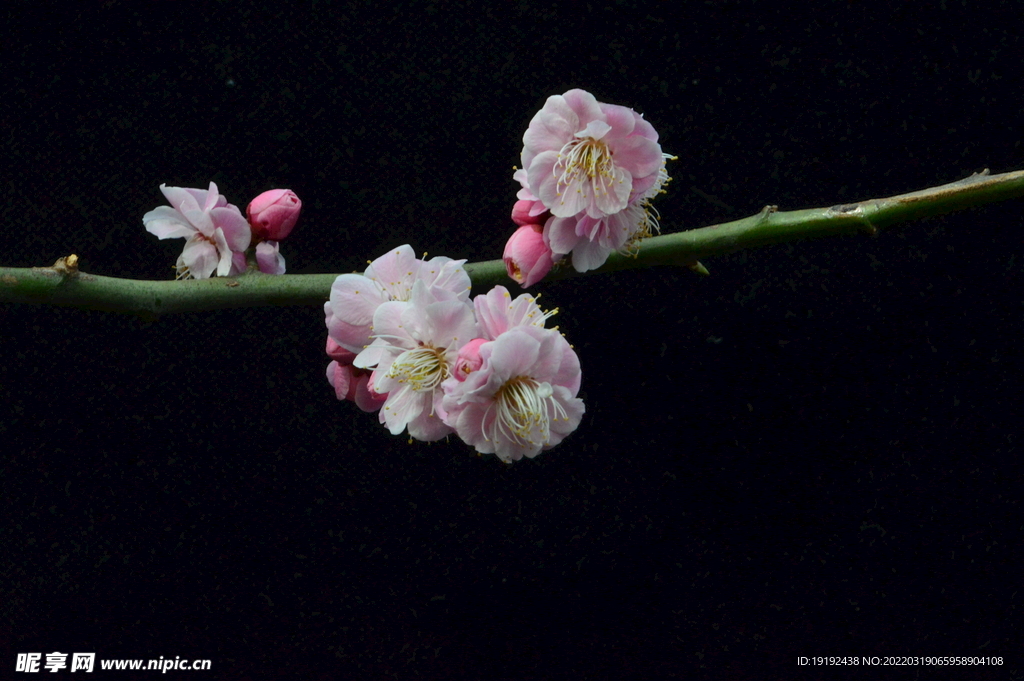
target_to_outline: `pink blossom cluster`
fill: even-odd
[[[418,259],[410,246],[404,245],[373,261],[363,274],[342,274],[335,281],[324,309],[328,332],[327,351],[331,359],[326,375],[338,399],[352,401],[364,411],[379,411],[379,420],[395,435],[404,431],[417,440],[435,441],[454,433],[481,453],[494,454],[505,463],[533,456],[554,446],[578,426],[585,408],[578,396],[581,374],[578,356],[558,330],[544,325],[553,312],[543,311],[527,293],[515,299],[501,285],[470,300],[470,280],[462,261],[446,258]]]
[[[504,259],[509,276],[525,288],[541,280],[555,264],[571,252],[573,267],[581,273],[602,266],[611,252],[634,253],[638,243],[658,229],[658,222],[649,203],[669,179],[664,163],[672,156],[662,153],[656,130],[638,113],[626,107],[598,102],[592,94],[577,88],[551,97],[531,121],[523,138],[522,165],[512,176],[522,185],[511,217],[519,227],[506,244]]]
[[[208,189],[159,186],[171,206],[161,206],[144,214],[143,219],[146,230],[161,239],[185,237],[186,243],[175,267],[179,279],[204,279],[213,276],[233,276],[244,273],[247,267],[246,252],[255,241],[255,258],[258,269],[265,274],[285,274],[285,262],[278,243],[292,231],[301,211],[301,202],[291,190],[274,189],[260,194],[248,205],[246,217],[218,191],[216,184],[211,182]]]

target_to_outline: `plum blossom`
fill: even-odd
[[[523,138],[522,163],[530,190],[557,218],[584,214],[592,218],[601,218],[617,213],[625,208],[631,196],[642,194],[654,184],[664,159],[655,129],[637,113],[626,107],[598,102],[591,93],[574,88],[563,95],[552,95],[531,121]]]
[[[469,281],[461,262],[440,258],[426,262],[417,259],[407,245],[373,262],[365,275],[347,275],[324,310],[329,333],[327,352],[332,359],[326,375],[338,399],[352,401],[365,411],[379,410],[378,419],[395,435],[406,431],[412,439],[434,442],[454,432],[482,453],[494,453],[505,462],[532,456],[559,443],[578,426],[585,409],[578,395],[581,377],[578,357],[556,328],[545,328],[546,321],[558,310],[544,311],[529,293],[514,298],[502,285],[468,301]],[[353,338],[358,332],[370,341],[356,351],[339,342],[339,334]],[[363,325],[358,316],[369,313],[371,320]]]
[[[466,260],[455,260],[445,257],[435,257],[428,261],[417,259],[411,246],[403,245],[372,261],[363,274],[345,274],[338,276],[332,285],[329,301],[324,305],[328,333],[339,345],[357,354],[371,342],[371,324],[378,307],[385,302],[410,300],[415,282],[422,281],[430,288],[440,290],[442,298],[468,301],[471,282],[463,266]]]
[[[670,155],[662,153],[656,130],[638,113],[625,107],[601,103],[582,90],[571,90],[564,95],[551,96],[532,121],[523,139],[522,167],[513,176],[521,185],[513,212],[513,221],[519,226],[520,252],[539,254],[539,250],[526,251],[523,224],[541,224],[545,255],[536,261],[524,254],[518,259],[508,256],[514,240],[506,246],[506,261],[510,277],[526,287],[545,277],[547,258],[556,264],[571,252],[573,267],[581,273],[602,266],[612,252],[635,254],[640,241],[659,230],[657,213],[649,204],[669,180],[665,165]]]
[[[244,271],[244,251],[250,246],[251,234],[249,225],[237,206],[228,203],[225,197],[219,194],[215,183],[211,182],[208,190],[159,186],[171,207],[161,206],[144,214],[143,221],[146,229],[161,239],[184,237],[187,241],[176,265],[179,278],[206,279],[216,272],[220,277]]]
[[[442,402],[441,384],[450,377],[461,347],[480,335],[472,307],[467,301],[442,288],[429,286],[421,279],[412,284],[412,293],[408,301],[390,301],[379,304],[374,313],[372,329],[374,341],[358,354],[353,363],[356,368],[374,369],[374,390],[389,394],[380,413],[380,421],[386,425],[392,434],[398,434],[407,429],[410,436],[422,441],[436,441],[453,431],[446,423]]]
[[[512,327],[492,341],[479,345],[480,368],[470,372],[461,380],[453,376],[444,381],[442,408],[448,423],[464,441],[481,453],[492,453],[506,463],[526,457],[530,458],[556,445],[578,427],[585,409],[582,401],[577,397],[581,378],[579,359],[558,330],[526,325]]]

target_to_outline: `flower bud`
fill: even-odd
[[[462,381],[472,372],[478,370],[481,366],[483,361],[480,355],[480,347],[488,341],[483,338],[477,338],[470,341],[459,350],[455,364],[453,374],[457,380]]]
[[[554,257],[551,249],[545,242],[543,236],[543,228],[536,224],[528,224],[520,227],[510,238],[506,245],[503,256],[507,271],[509,276],[524,288],[528,287],[541,280],[550,270],[554,263]]]
[[[249,205],[247,209],[247,214],[254,236],[260,240],[280,241],[289,235],[294,227],[301,210],[301,200],[289,189],[274,189],[263,193],[256,197]]]

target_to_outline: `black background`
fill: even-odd
[[[325,379],[323,312],[317,308],[258,309],[172,316],[148,323],[127,316],[10,304],[0,305],[0,429],[3,514],[0,524],[0,663],[6,677],[18,652],[93,651],[101,658],[211,658],[214,678],[903,678],[1021,679],[1021,333],[1021,201],[1013,201],[861,237],[798,243],[709,260],[710,279],[668,269],[589,277],[537,287],[581,357],[587,413],[577,433],[535,460],[505,466],[457,442],[409,445],[333,394]],[[3,265],[40,267],[74,251],[88,273],[167,279],[183,241],[159,241],[143,229],[141,216],[164,202],[158,184],[204,188],[211,179],[239,207],[270,187],[291,187],[305,202],[299,226],[282,247],[291,273],[354,271],[396,244],[472,261],[499,257],[508,234],[522,132],[545,98],[577,86],[644,113],[673,154],[671,191],[657,202],[667,232],[753,215],[769,202],[788,210],[890,195],[952,181],[988,167],[997,172],[1021,168],[1020,19],[1017,3],[822,2],[813,12],[763,2],[643,3],[286,3],[82,2],[71,13],[7,3],[2,50]],[[1002,656],[1002,667],[886,670],[798,668],[798,655]]]

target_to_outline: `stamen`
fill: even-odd
[[[553,416],[554,420],[567,420],[568,416],[561,405],[554,397],[554,391],[551,385],[526,376],[511,378],[497,392],[492,403],[485,412],[485,422],[493,408],[497,411],[489,433],[485,433],[485,438],[490,442],[502,437],[522,446],[544,444],[550,440],[550,422]],[[538,440],[533,439],[535,435],[539,436]]]
[[[583,193],[586,199],[584,179],[589,181],[595,195],[608,194],[608,183],[614,181],[612,155],[606,144],[601,141],[587,137],[585,138],[575,138],[566,143],[559,152],[558,159],[553,168],[553,174],[558,177],[556,184],[556,195],[561,196],[563,187],[577,185],[577,193]],[[560,177],[558,171],[561,166],[562,171]],[[585,175],[585,178],[580,177],[581,173]]]
[[[393,362],[386,375],[402,384],[408,385],[410,389],[416,392],[432,391],[450,376],[450,368],[445,360],[445,350],[427,346],[405,351]]]

